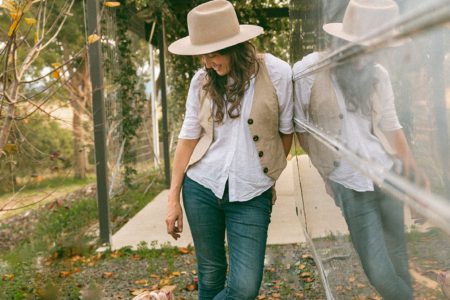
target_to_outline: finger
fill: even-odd
[[[183,214],[182,214],[178,217],[177,226],[178,228],[180,233],[183,232]]]
[[[168,234],[172,234],[174,232],[175,222],[169,219],[167,219],[166,222],[167,228],[167,232]]]

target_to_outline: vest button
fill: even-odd
[[[253,135],[253,141],[255,141],[255,142],[259,140],[259,136],[255,135],[254,137]]]
[[[264,173],[268,173],[268,171],[269,171],[267,167],[266,166],[263,170]]]
[[[247,123],[251,125],[251,123],[252,125],[254,121],[252,120],[254,119],[249,118],[251,119],[248,119]]]
[[[263,157],[264,154],[263,151],[259,151],[258,154],[259,157]]]
[[[342,113],[340,113],[338,117],[340,118],[338,119],[343,119],[344,117]]]
[[[338,167],[340,166],[340,162],[338,161],[334,161],[333,164],[333,166],[337,168]]]

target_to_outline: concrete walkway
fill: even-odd
[[[301,243],[306,241],[302,227],[305,223],[304,212],[306,211],[308,231],[313,237],[327,235],[333,232],[346,232],[346,225],[341,219],[340,212],[334,205],[333,200],[328,197],[323,188],[323,184],[315,169],[309,163],[307,155],[290,159],[286,168],[281,175],[276,186],[278,199],[272,213],[271,223],[269,227],[268,244],[282,244]],[[172,237],[167,234],[165,220],[168,190],[164,190],[151,202],[137,214],[112,237],[112,249],[118,249],[125,246],[131,246],[135,248],[143,241],[150,245],[154,243],[161,245],[167,243],[176,246],[184,247],[193,243],[190,231],[185,216],[184,229],[181,238],[175,241]],[[299,171],[301,176],[302,193],[300,191],[299,178]],[[301,194],[304,198],[309,200],[304,202]],[[299,217],[295,212],[298,211]]]
[[[273,209],[268,236],[268,245],[302,243],[306,241],[303,228],[305,228],[311,238],[322,237],[330,235],[348,234],[348,230],[339,208],[335,207],[334,200],[327,195],[323,182],[317,171],[312,165],[306,154],[289,160],[286,168],[278,179],[276,187],[278,199]],[[113,236],[111,246],[113,250],[126,246],[136,247],[142,242],[146,242],[149,246],[153,243],[160,245],[168,243],[175,246],[184,247],[193,243],[186,217],[184,217],[184,231],[179,239],[175,241],[172,237],[167,234],[165,221],[168,190],[164,190],[151,202],[137,214]],[[411,224],[410,211],[406,210],[405,219],[407,224]]]

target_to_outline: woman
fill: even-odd
[[[199,299],[256,299],[262,279],[267,232],[272,206],[276,197],[271,192],[276,180],[286,165],[286,156],[291,146],[293,127],[292,123],[293,111],[291,71],[287,63],[269,54],[257,54],[249,40],[264,32],[261,27],[253,25],[239,25],[234,9],[228,1],[216,0],[199,5],[188,13],[189,36],[170,44],[169,51],[181,55],[200,55],[203,66],[193,77],[187,98],[185,119],[180,133],[174,159],[166,222],[168,232],[177,240],[183,228],[183,217],[179,193],[183,189],[183,202],[195,245],[199,274]],[[227,277],[227,263],[225,247],[225,231],[227,235],[229,255],[229,271]]]
[[[325,182],[327,189],[341,210],[347,224],[353,245],[359,256],[363,268],[370,282],[385,300],[409,300],[413,298],[413,291],[408,266],[407,248],[404,232],[403,203],[392,198],[367,176],[375,167],[365,169],[364,165],[356,165],[351,159],[341,156],[342,152],[332,151],[307,130],[304,124],[312,125],[343,144],[345,148],[375,166],[380,170],[388,172],[401,163],[405,177],[412,177],[425,186],[426,182],[417,167],[398,119],[394,101],[394,94],[388,72],[369,55],[359,55],[345,61],[339,61],[329,69],[323,68],[316,72],[307,72],[330,54],[330,52],[315,52],[306,56],[293,67],[293,74],[306,74],[295,80],[295,117],[296,129],[301,144]],[[395,19],[398,13],[398,6],[393,0],[380,1],[350,0],[342,23],[329,23],[322,26],[332,40],[332,48],[338,48],[351,42],[357,43],[379,26]],[[352,46],[354,50],[365,45]]]

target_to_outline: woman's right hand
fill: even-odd
[[[167,232],[176,240],[180,237],[180,233],[182,233],[183,227],[183,213],[180,201],[179,192],[177,196],[169,196],[167,208],[166,223],[167,228]]]

